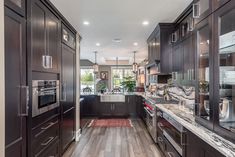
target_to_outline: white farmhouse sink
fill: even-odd
[[[101,95],[100,98],[100,102],[125,102],[125,95],[121,94],[109,94],[107,95]]]

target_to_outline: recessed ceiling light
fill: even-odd
[[[100,46],[100,43],[96,43],[96,46]]]
[[[138,46],[138,43],[136,42],[132,44],[135,46]]]
[[[149,25],[149,21],[144,21],[141,23],[145,26]]]
[[[84,21],[83,24],[86,25],[90,25],[90,22],[88,21]]]
[[[122,40],[118,38],[114,39],[113,38],[113,42],[119,43],[123,41]]]

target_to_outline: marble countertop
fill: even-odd
[[[173,104],[157,104],[156,106],[161,110],[169,115],[177,121],[187,129],[196,135],[204,141],[220,152],[227,157],[235,157],[235,144],[225,139],[211,131],[199,124],[195,121],[195,118],[193,114],[189,110],[180,108],[179,105]],[[140,95],[147,99],[152,99],[148,97],[143,93],[136,93],[136,95]]]

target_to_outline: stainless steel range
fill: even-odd
[[[33,94],[32,99],[32,117],[34,117],[44,113],[53,109],[59,106],[59,81],[57,80],[34,80],[32,81],[32,85],[33,91],[32,89]]]

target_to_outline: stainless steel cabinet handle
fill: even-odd
[[[43,55],[42,58],[42,64],[43,68],[48,69],[52,68],[52,63],[53,61],[52,56],[47,55]]]
[[[48,126],[40,128],[43,130],[46,130],[53,126],[54,125],[58,123],[58,121],[54,122],[50,122]]]
[[[144,107],[145,111],[152,117],[154,117],[154,114],[150,113],[146,107]]]
[[[53,141],[55,137],[49,137],[47,141],[46,139],[46,142],[41,143],[42,146],[47,146],[49,143]]]
[[[160,137],[158,137],[158,140],[159,142],[163,142],[163,139]]]
[[[23,99],[24,100],[26,101],[24,103],[20,102],[19,103],[19,116],[28,116],[28,110],[29,106],[28,108],[29,102],[29,87],[27,86],[19,86],[20,92],[20,93],[25,93],[24,97],[22,94],[20,94]],[[22,92],[22,90],[24,90],[26,91]]]
[[[61,89],[62,93],[61,91],[62,94],[61,97],[62,97],[61,101],[66,101],[67,99],[67,85],[64,81],[64,83],[62,83]]]
[[[200,6],[199,2],[194,4],[193,5],[193,18],[200,18]]]
[[[167,155],[170,157],[176,157],[171,153],[173,152],[167,152]]]
[[[163,124],[159,122],[158,124],[158,128],[159,127],[161,131],[163,131],[163,127],[162,129],[163,125]]]

